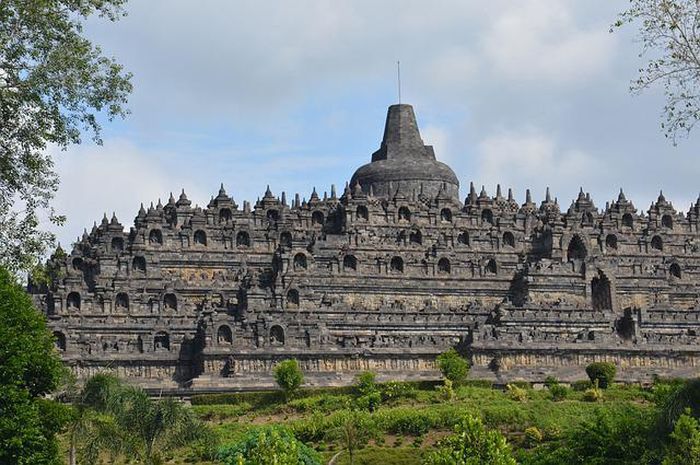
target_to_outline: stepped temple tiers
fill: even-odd
[[[564,211],[549,192],[538,206],[527,192],[524,204],[497,188],[494,197],[471,186],[464,202],[459,201],[459,179],[422,141],[411,105],[389,106],[383,140],[369,163],[359,168],[342,191],[319,195],[314,188],[308,200],[275,196],[269,188],[258,202],[237,204],[222,187],[204,209],[193,205],[184,192],[162,204],[140,209],[128,232],[116,217],[106,217],[78,240],[69,254],[60,250],[47,263],[53,281],[47,287],[30,284],[30,289],[46,315],[64,359],[80,377],[108,368],[149,388],[199,390],[270,386],[273,366],[283,358],[298,358],[309,383],[321,385],[348,383],[359,371],[374,370],[381,379],[436,379],[435,356],[454,346],[471,359],[473,378],[542,380],[549,374],[565,380],[585,378],[584,367],[592,361],[615,361],[622,379],[645,380],[654,375],[697,376],[700,361],[700,199],[687,213],[679,212],[662,195],[642,214],[622,192],[601,211],[583,191]]]

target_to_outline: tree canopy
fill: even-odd
[[[690,133],[700,117],[700,4],[695,0],[630,0],[629,6],[612,26],[611,31],[630,23],[639,24],[639,36],[642,46],[640,56],[648,59],[631,85],[632,92],[639,92],[653,86],[662,86],[666,97],[666,102],[663,109],[663,121],[661,125],[666,136],[676,143],[677,139]]]
[[[42,397],[57,388],[65,372],[54,346],[53,336],[46,327],[44,318],[33,306],[30,298],[7,271],[0,267],[0,463],[36,465],[62,463],[58,458],[58,447],[55,436],[67,418],[68,411],[60,405]]]
[[[58,187],[58,180],[53,161],[46,149],[52,146],[64,149],[70,145],[80,143],[82,134],[88,132],[95,142],[101,143],[101,120],[125,116],[128,112],[125,105],[132,88],[129,74],[112,58],[106,57],[98,46],[93,45],[83,34],[83,24],[87,18],[94,15],[114,21],[124,14],[123,6],[127,0],[3,0],[0,4],[0,264],[15,272],[30,269],[54,241],[53,235],[39,228],[40,215],[46,214],[52,222],[59,224],[65,220],[51,208],[51,200]]]

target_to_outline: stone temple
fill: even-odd
[[[584,366],[593,361],[615,361],[624,380],[647,380],[653,375],[696,376],[700,365],[700,200],[686,213],[678,212],[662,195],[642,214],[622,192],[601,211],[583,190],[564,212],[549,193],[538,206],[527,192],[524,204],[498,188],[494,197],[471,186],[464,202],[459,200],[459,181],[449,166],[436,160],[433,148],[422,141],[411,105],[389,106],[383,139],[370,162],[357,170],[343,191],[320,195],[314,190],[308,199],[277,197],[268,189],[258,202],[239,205],[222,188],[204,209],[193,205],[184,193],[164,204],[140,209],[129,231],[115,217],[102,219],[66,253],[59,250],[47,264],[54,278],[50,286],[29,286],[46,315],[64,359],[80,377],[108,368],[149,388],[199,391],[270,386],[273,366],[283,358],[298,358],[310,385],[347,384],[359,371],[374,370],[381,379],[429,379],[437,377],[435,356],[453,346],[471,358],[473,378],[542,380],[549,374],[568,381],[585,377]]]

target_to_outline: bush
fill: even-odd
[[[374,412],[378,408],[381,403],[381,394],[377,391],[375,391],[359,397],[356,399],[356,403],[357,407],[364,410],[368,410],[370,412]]]
[[[375,381],[376,377],[375,373],[370,371],[366,371],[359,374],[356,378],[356,382],[354,386],[358,396],[363,396],[377,391],[377,386]]]
[[[466,359],[465,359],[454,349],[449,349],[449,350],[439,355],[436,360],[439,369],[444,377],[455,383],[461,383],[466,377],[469,370],[469,365]]]
[[[544,436],[541,430],[534,426],[532,426],[525,429],[524,433],[525,437],[525,444],[529,447],[533,447],[542,442]]]
[[[669,436],[669,442],[666,455],[662,464],[665,465],[674,465],[678,464],[689,465],[700,465],[700,426],[697,420],[690,415],[690,411],[688,408],[678,419],[672,432]]]
[[[440,386],[436,388],[440,396],[445,400],[449,401],[454,398],[455,394],[452,381],[448,379],[444,379],[444,385]]]
[[[480,464],[497,465],[517,465],[511,453],[510,447],[502,434],[495,430],[487,430],[479,418],[467,417],[455,427],[455,434],[439,442],[438,449],[428,455],[424,463],[428,465]]]
[[[598,386],[596,382],[594,386],[584,391],[583,400],[589,402],[597,402],[603,399],[603,391]]]
[[[651,464],[660,462],[654,456],[655,452],[649,448],[650,435],[654,424],[654,417],[643,407],[627,405],[608,409],[601,408],[595,409],[592,417],[585,419],[565,434],[564,438],[548,447],[543,445],[534,449],[544,451],[544,456],[536,453],[538,460],[528,461],[528,463],[545,464],[579,464],[602,465],[606,464],[625,465]]]
[[[222,447],[219,451],[218,458],[224,465],[321,465],[321,460],[317,452],[296,439],[294,435],[287,429],[279,426],[272,426],[252,430],[240,441],[230,445]]]
[[[527,400],[528,396],[527,390],[514,384],[509,384],[506,386],[508,395],[512,400],[520,402]]]
[[[405,382],[391,381],[379,386],[383,402],[384,401],[389,402],[404,399],[415,399],[417,396],[417,391],[414,385]]]
[[[377,409],[381,402],[381,395],[377,387],[375,380],[376,376],[374,372],[367,371],[358,375],[355,385],[355,390],[358,397],[356,401],[358,407],[372,412]]]
[[[592,384],[593,383],[598,382],[598,387],[604,389],[605,389],[613,383],[616,373],[616,368],[615,364],[607,362],[596,362],[589,364],[586,368],[586,372]]]
[[[549,387],[550,393],[553,401],[559,401],[565,399],[569,393],[569,389],[565,386],[560,385],[556,384]]]
[[[276,382],[283,389],[285,396],[286,401],[297,392],[303,381],[303,374],[296,359],[288,359],[277,364],[274,369],[274,374]]]
[[[559,382],[555,377],[551,376],[547,376],[544,381],[544,383],[546,387],[551,389],[552,385],[553,386],[559,385]]]
[[[594,385],[588,380],[580,380],[572,383],[571,386],[572,389],[577,392],[583,392],[588,389],[592,387]]]

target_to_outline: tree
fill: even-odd
[[[662,463],[664,465],[674,465],[678,464],[689,465],[700,465],[700,426],[697,420],[691,416],[689,410],[678,418],[673,431],[669,437],[669,442],[666,455]]]
[[[439,369],[445,378],[450,380],[455,384],[462,382],[467,376],[469,369],[469,364],[455,349],[451,348],[437,357],[437,364]]]
[[[356,401],[357,407],[373,412],[380,405],[382,398],[381,392],[379,390],[376,383],[376,374],[370,371],[366,371],[359,374],[356,379],[355,388],[357,397]]]
[[[69,444],[69,464],[95,464],[100,454],[109,454],[112,459],[122,458],[147,465],[160,465],[164,463],[166,454],[173,449],[198,442],[213,450],[215,446],[213,433],[198,420],[189,408],[172,398],[153,399],[143,389],[125,384],[114,375],[99,373],[88,379],[80,393],[72,397],[74,413],[66,431]]]
[[[700,377],[695,379],[687,380],[680,384],[671,387],[671,392],[665,396],[661,401],[661,409],[660,422],[661,430],[666,433],[670,432],[679,418],[686,412],[696,418],[700,418]]]
[[[344,448],[348,453],[351,465],[354,465],[354,461],[356,452],[367,444],[370,439],[377,436],[376,427],[366,413],[354,410],[350,410],[344,417],[340,426],[334,432],[339,439]]]
[[[120,452],[123,438],[122,433],[112,416],[106,413],[111,408],[114,397],[123,386],[117,377],[106,373],[98,373],[87,380],[80,392],[75,393],[75,386],[71,386],[67,396],[72,401],[73,411],[66,428],[66,434],[68,441],[69,465],[76,465],[79,455],[81,458],[80,462],[88,464],[96,463],[100,453],[107,450],[116,455]]]
[[[70,145],[80,143],[82,132],[88,132],[96,143],[101,143],[101,115],[108,120],[126,115],[125,103],[132,88],[129,74],[113,59],[105,57],[100,49],[83,36],[83,24],[87,18],[94,15],[114,21],[124,14],[123,6],[127,0],[3,0],[0,4],[0,263],[13,272],[30,270],[53,242],[53,235],[39,230],[39,214],[44,211],[54,223],[60,224],[64,219],[52,209],[50,203],[58,186],[58,178],[54,170],[53,161],[46,150],[49,145],[65,149]]]
[[[287,359],[277,364],[274,369],[274,374],[277,384],[283,389],[286,401],[295,394],[303,382],[303,374],[296,359]]]
[[[54,339],[46,327],[44,318],[33,306],[30,298],[16,282],[9,272],[0,267],[0,464],[39,465],[60,463],[57,443],[55,436],[67,419],[68,411],[62,405],[42,398],[56,389],[64,376],[65,370],[54,347]]]
[[[648,62],[639,71],[639,76],[631,83],[630,90],[634,92],[640,92],[650,87],[658,85],[663,87],[666,98],[666,102],[663,109],[663,121],[661,125],[666,137],[670,138],[675,145],[679,136],[686,136],[693,128],[700,117],[700,4],[695,0],[630,0],[629,6],[612,26],[611,31],[633,22],[639,24],[639,35],[642,45],[640,56],[649,56]]]
[[[212,432],[194,416],[193,412],[182,403],[172,398],[153,399],[142,389],[130,386],[125,387],[115,390],[106,404],[105,412],[112,415],[122,437],[117,448],[113,449],[130,459],[146,465],[162,465],[165,461],[165,454],[170,450],[200,441],[212,440]]]
[[[631,404],[605,408],[596,409],[592,417],[581,422],[565,434],[561,441],[555,441],[537,448],[532,463],[543,465],[558,465],[562,464],[577,465],[630,465],[660,463],[654,431],[654,417],[644,408]]]
[[[320,465],[321,461],[318,453],[298,440],[288,429],[278,426],[268,426],[249,431],[243,439],[235,443],[221,448],[218,454],[218,459],[226,465]]]
[[[589,364],[586,368],[586,372],[592,384],[598,383],[596,387],[600,387],[602,389],[606,389],[613,383],[617,370],[615,364],[608,362],[596,362]]]
[[[425,461],[425,465],[517,465],[512,455],[510,447],[505,438],[500,432],[493,430],[487,430],[480,419],[468,415],[464,420],[455,427],[455,434],[441,441],[438,445],[438,450],[429,454]]]

